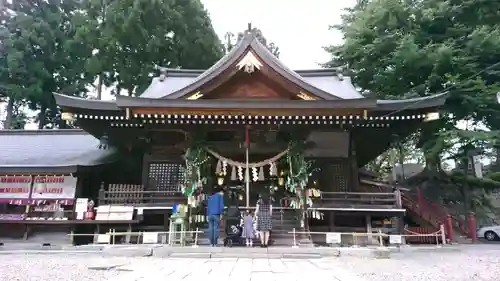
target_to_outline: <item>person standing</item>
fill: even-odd
[[[272,205],[271,200],[268,195],[263,194],[259,200],[258,200],[256,209],[255,214],[257,217],[257,229],[259,232],[261,243],[261,247],[268,247],[268,244],[270,236],[270,232],[272,229]]]
[[[247,210],[246,214],[243,218],[243,222],[242,237],[246,239],[246,245],[247,247],[251,247],[253,246],[254,232],[254,219],[250,210]]]
[[[209,197],[207,207],[207,213],[209,228],[209,239],[211,246],[215,247],[217,245],[220,232],[220,224],[221,216],[224,210],[224,197],[223,199],[224,192],[222,188]]]

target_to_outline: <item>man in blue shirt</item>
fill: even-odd
[[[224,210],[224,200],[223,198],[224,192],[222,188],[220,190],[209,197],[207,207],[207,214],[209,226],[209,238],[210,244],[214,247],[216,247],[219,236],[220,230],[220,222],[221,216]]]

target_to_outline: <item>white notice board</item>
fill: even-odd
[[[402,244],[402,236],[400,235],[389,235],[389,243],[392,244]]]
[[[326,234],[326,243],[329,244],[341,244],[341,233],[331,232]]]

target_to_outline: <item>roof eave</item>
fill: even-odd
[[[403,100],[377,100],[377,105],[376,110],[379,111],[410,110],[419,110],[429,108],[433,108],[440,107],[444,105],[448,96],[448,92],[439,94],[428,96],[409,99]]]
[[[65,95],[56,93],[53,94],[53,95],[57,105],[66,108],[72,108],[86,110],[109,111],[120,111],[123,110],[115,105],[117,104],[113,101],[94,100],[75,97]]]
[[[355,99],[333,100],[326,101],[322,100],[261,100],[190,100],[180,99],[174,100],[132,97],[122,96],[118,96],[116,101],[117,107],[130,108],[138,108],[142,107],[157,108],[186,108],[209,109],[232,109],[236,108],[249,109],[333,109],[344,109],[348,108],[355,109],[375,109],[377,105],[376,100],[365,98]]]
[[[1,165],[0,168],[0,174],[18,174],[27,173],[31,174],[38,173],[63,174],[67,174],[76,173],[78,170],[79,165],[72,165],[50,166],[42,166],[38,165],[34,166],[16,165],[9,166]]]

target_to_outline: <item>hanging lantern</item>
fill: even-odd
[[[238,198],[241,202],[243,200],[243,196],[240,194],[238,197]]]
[[[218,175],[217,180],[218,185],[221,186],[224,184],[224,176],[222,173]]]
[[[284,173],[282,170],[278,179],[278,184],[279,186],[283,186],[284,184]]]

